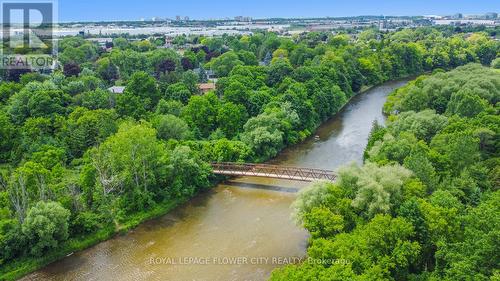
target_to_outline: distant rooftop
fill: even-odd
[[[199,89],[202,93],[206,93],[212,90],[215,90],[216,88],[216,84],[214,83],[201,83],[197,85]]]
[[[109,91],[116,94],[122,94],[125,90],[126,87],[124,86],[114,86],[109,88],[108,87],[108,91]]]

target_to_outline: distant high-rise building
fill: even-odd
[[[176,21],[181,21],[181,16],[177,15],[176,17]]]
[[[498,14],[494,12],[489,12],[491,13],[486,13],[485,16],[486,19],[496,19],[498,18]]]
[[[461,13],[457,13],[453,15],[452,18],[455,19],[462,19],[463,17],[463,15]]]
[[[251,17],[237,16],[233,18],[235,19],[233,20],[243,22],[248,22],[252,21],[252,18]]]
[[[189,21],[191,19],[187,16],[185,16],[184,19],[185,21]]]

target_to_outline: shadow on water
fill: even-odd
[[[73,257],[70,259],[63,259],[52,264],[57,264],[57,266],[48,267],[47,269],[47,273],[52,274],[57,274],[59,270],[60,266],[65,268],[65,270],[71,271],[76,270],[89,261],[87,258],[79,255],[68,255]]]
[[[211,199],[217,192],[213,189],[208,189],[200,192],[192,198],[187,202],[181,204],[165,215],[145,222],[141,224],[141,228],[143,228],[148,231],[159,228],[167,228],[171,227],[180,221],[188,220],[190,216],[189,212],[190,208],[206,208],[208,205]]]
[[[269,185],[263,184],[249,183],[232,181],[228,181],[223,184],[229,186],[241,187],[239,188],[257,189],[271,191],[281,192],[292,193],[296,193],[300,190],[296,188],[284,187],[285,186]]]

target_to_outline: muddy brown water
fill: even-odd
[[[296,191],[304,187],[306,183],[264,178],[248,178],[244,177],[231,180],[197,196],[165,216],[142,224],[125,235],[119,236],[67,257],[21,279],[26,280],[266,280],[274,268],[298,261],[305,256],[308,236],[307,232],[294,224],[290,217],[291,212],[290,205],[296,197]],[[364,148],[374,119],[384,124],[382,108],[388,94],[395,89],[404,85],[407,81],[393,81],[371,89],[353,98],[341,112],[321,126],[316,133],[319,139],[313,137],[298,145],[286,149],[270,163],[304,167],[330,169],[334,170],[353,161],[361,163]]]

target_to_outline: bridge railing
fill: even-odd
[[[214,173],[223,175],[250,176],[265,177],[296,180],[305,181],[321,180],[322,179],[333,181],[337,178],[333,171],[329,170],[308,168],[302,168],[287,166],[264,164],[237,163],[229,162],[223,162],[221,163],[211,163]]]

